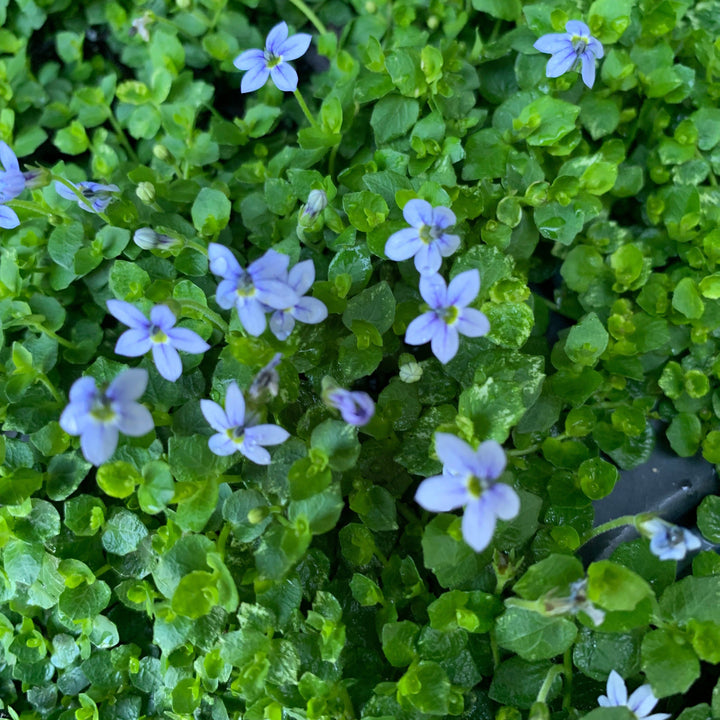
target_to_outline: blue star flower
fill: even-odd
[[[99,390],[93,377],[81,377],[73,383],[69,395],[69,402],[58,421],[62,429],[70,435],[79,436],[82,452],[86,459],[97,467],[111,457],[117,446],[119,433],[137,437],[144,435],[152,430],[155,425],[148,409],[135,401],[144,393],[148,379],[147,371],[138,367],[126,370],[116,377],[104,391]]]
[[[318,299],[303,296],[311,287],[315,279],[315,272],[313,260],[306,260],[295,265],[288,273],[286,283],[296,293],[296,300],[294,304],[282,309],[275,309],[270,318],[270,329],[277,339],[283,341],[289,337],[295,325],[295,320],[307,324],[317,324],[326,319],[328,314],[327,308],[323,302]]]
[[[241,93],[248,93],[265,86],[269,76],[280,90],[287,92],[293,92],[297,89],[298,79],[297,73],[288,61],[298,59],[308,50],[312,38],[310,34],[300,33],[288,38],[288,26],[284,21],[273,27],[268,34],[266,40],[265,50],[255,49],[247,50],[234,59],[233,64],[240,70],[247,71],[241,82]]]
[[[211,347],[196,333],[190,329],[175,327],[176,319],[173,313],[167,306],[160,304],[152,308],[149,320],[136,308],[128,302],[117,300],[107,300],[107,308],[112,315],[130,328],[119,337],[115,347],[115,353],[131,357],[139,357],[152,350],[153,359],[161,376],[170,381],[178,380],[182,372],[182,365],[178,350],[196,354],[203,353]]]
[[[701,541],[692,533],[684,528],[665,521],[659,518],[653,518],[639,524],[640,530],[650,538],[650,549],[652,553],[662,560],[682,560],[688,552],[701,548]]]
[[[505,454],[501,446],[494,440],[485,441],[475,451],[465,442],[452,434],[436,433],[435,438],[436,451],[443,464],[443,474],[424,479],[416,491],[415,499],[421,507],[432,512],[447,512],[464,506],[462,532],[464,540],[477,552],[484,550],[490,543],[494,532],[497,518],[508,520],[513,518],[518,514],[520,507],[519,497],[513,488],[506,484],[494,481],[502,474],[506,464]]]
[[[470,337],[479,337],[485,335],[490,330],[489,322],[484,314],[478,310],[466,306],[476,298],[480,288],[480,279],[478,270],[471,270],[458,274],[447,287],[441,275],[422,275],[419,284],[420,293],[431,309],[416,318],[408,325],[405,338],[406,343],[417,345],[431,342],[431,349],[440,362],[446,363],[454,357],[458,350],[460,334]]]
[[[116,199],[116,195],[121,189],[115,185],[105,185],[90,181],[85,181],[77,183],[70,183],[80,190],[85,200],[81,200],[72,190],[65,185],[59,182],[55,182],[55,189],[58,195],[65,199],[76,202],[80,208],[88,212],[99,213],[104,211],[112,201]]]
[[[4,203],[17,197],[24,189],[26,184],[25,175],[20,171],[17,157],[7,143],[0,141],[0,159],[3,169],[0,173],[0,203]],[[10,208],[0,205],[0,227],[7,229],[15,228],[20,224],[17,214]]]
[[[351,425],[360,426],[366,425],[374,415],[375,407],[373,400],[367,393],[359,391],[349,391],[342,388],[338,388],[328,393],[327,398],[330,405],[339,410],[344,421]]]
[[[267,326],[265,314],[268,308],[272,310],[284,310],[295,306],[298,301],[297,293],[285,282],[290,257],[270,249],[244,270],[229,249],[217,243],[211,243],[208,248],[208,254],[211,271],[222,278],[217,288],[216,297],[217,302],[223,309],[229,309],[235,306],[244,328],[250,335],[260,336]]]
[[[566,25],[566,33],[553,33],[542,36],[535,42],[533,47],[541,52],[553,54],[546,66],[546,76],[552,78],[560,76],[574,67],[579,60],[582,65],[582,78],[587,87],[592,87],[595,79],[595,59],[603,58],[604,52],[602,44],[595,38],[591,36],[588,26],[581,21],[571,20]]]
[[[270,453],[262,446],[270,446],[282,443],[289,437],[289,433],[279,426],[272,424],[252,425],[254,418],[251,414],[246,415],[244,396],[234,380],[228,387],[226,396],[225,409],[213,401],[204,399],[200,401],[202,413],[209,424],[218,432],[209,438],[208,444],[212,452],[220,456],[230,455],[238,451],[247,458],[258,464],[267,465],[271,462]]]
[[[666,720],[672,716],[666,713],[651,713],[658,701],[654,695],[650,684],[643,685],[636,689],[628,699],[627,690],[625,680],[613,669],[608,677],[606,695],[598,697],[598,703],[600,707],[627,707],[635,716],[636,720]]]
[[[452,255],[458,248],[460,244],[459,236],[445,233],[445,230],[455,224],[457,218],[450,209],[442,206],[434,208],[427,201],[420,199],[412,199],[403,207],[403,217],[411,227],[397,232],[390,236],[385,247],[385,253],[391,260],[400,261],[414,257],[415,266],[421,275],[435,274],[440,268],[443,258]]]

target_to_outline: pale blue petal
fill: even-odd
[[[298,263],[289,271],[287,281],[288,286],[299,296],[304,295],[313,285],[315,278],[315,270],[313,261],[309,259]]]
[[[456,224],[456,217],[452,210],[444,206],[440,206],[432,209],[432,225],[439,230],[443,230]]]
[[[572,42],[567,33],[552,33],[541,36],[532,46],[539,51],[545,53],[549,53],[553,54],[566,51],[568,48],[572,49]]]
[[[19,226],[20,224],[19,218],[14,210],[1,204],[0,207],[0,227],[6,229],[12,229]]]
[[[467,503],[470,498],[465,483],[459,478],[443,475],[428,477],[420,483],[415,495],[415,501],[426,510],[433,512],[447,512],[463,506]]]
[[[450,282],[447,293],[447,306],[453,305],[463,309],[472,302],[478,295],[480,288],[480,276],[477,269],[473,269],[461,273],[454,277]]]
[[[490,328],[489,320],[481,311],[471,308],[463,308],[460,312],[454,326],[460,334],[470,337],[481,337],[485,335],[489,332]]]
[[[180,327],[173,327],[166,332],[172,346],[179,350],[194,354],[201,354],[209,349],[210,345],[206,342],[195,332],[189,329]]]
[[[496,519],[494,514],[488,509],[486,496],[484,494],[479,498],[475,499],[468,503],[465,509],[461,525],[463,537],[469,546],[479,553],[487,548],[491,541],[495,529]]]
[[[237,278],[233,278],[231,279],[224,279],[219,284],[216,293],[216,301],[221,308],[226,309],[230,309],[236,304],[237,294]]]
[[[459,346],[459,336],[455,328],[450,327],[443,323],[439,323],[436,331],[431,340],[431,348],[433,353],[440,362],[444,364],[450,361],[457,353]]]
[[[146,370],[141,368],[131,368],[124,371],[113,380],[108,387],[105,395],[111,400],[123,404],[134,401],[141,397],[145,391],[148,380],[148,374]]]
[[[403,209],[403,214],[404,218],[408,224],[415,228],[421,228],[423,225],[432,226],[433,222],[433,209],[428,201],[421,199],[411,199],[405,205]]]
[[[26,184],[24,175],[18,171],[12,170],[8,172],[0,172],[0,202],[6,202],[15,198],[24,190]]]
[[[560,52],[553,55],[548,62],[546,68],[546,76],[550,78],[558,77],[571,70],[577,59],[577,55],[572,46],[569,50]]]
[[[610,707],[615,707],[626,706],[628,699],[626,686],[622,677],[614,670],[610,674],[608,679],[606,692]]]
[[[149,351],[153,344],[149,337],[148,329],[130,329],[121,334],[116,343],[115,350],[115,354],[131,357],[138,357],[143,355]]]
[[[285,309],[293,307],[298,300],[298,296],[293,289],[282,280],[259,278],[255,283],[255,287],[258,300],[263,303],[274,309]]]
[[[240,70],[246,71],[259,66],[264,68],[266,63],[264,51],[259,49],[249,49],[242,53],[233,60],[233,63],[236,68]]]
[[[438,327],[444,324],[433,312],[428,312],[423,314],[411,321],[406,330],[405,340],[406,344],[421,345],[429,342],[436,332]]]
[[[289,30],[286,22],[282,21],[274,26],[269,32],[266,38],[266,50],[276,55],[280,55],[279,49],[288,37]]]
[[[590,36],[590,30],[588,26],[583,22],[578,20],[571,20],[566,23],[565,28],[567,32],[572,35],[585,36]]]
[[[123,433],[129,436],[138,437],[146,434],[152,431],[154,427],[154,423],[150,411],[144,406],[138,403],[133,402],[123,406],[115,422],[118,429]]]
[[[236,258],[228,248],[218,243],[210,243],[208,249],[209,267],[212,273],[226,279],[236,279],[240,275],[242,270]]]
[[[294,68],[285,62],[282,62],[270,69],[270,75],[277,88],[285,92],[293,92],[297,89],[298,81],[298,76]]]
[[[208,441],[208,446],[213,453],[219,456],[228,456],[233,454],[238,450],[238,446],[225,434],[219,433],[210,437]]]
[[[588,45],[588,51],[598,59],[603,58],[604,54],[604,50],[602,45],[599,40],[593,37],[590,37]]]
[[[112,456],[117,446],[118,438],[118,429],[114,426],[102,424],[94,422],[87,426],[83,432],[81,438],[81,447],[84,457],[95,466],[100,466]]]
[[[152,348],[153,359],[159,373],[164,379],[174,382],[182,375],[182,365],[180,357],[176,349],[168,343],[153,343]]]
[[[244,456],[257,464],[264,465],[269,465],[271,462],[271,457],[269,453],[265,448],[245,440],[240,444],[239,449]]]
[[[106,302],[107,308],[111,315],[124,324],[131,328],[147,330],[151,324],[142,312],[130,303],[125,301],[115,299],[111,299]]]
[[[478,476],[486,480],[495,480],[501,475],[505,468],[507,462],[505,453],[502,447],[497,441],[491,440],[487,440],[480,444],[476,453],[477,463],[480,469]]]
[[[304,33],[298,33],[288,38],[277,46],[277,54],[282,56],[283,60],[289,61],[297,59],[306,53],[310,45],[312,39],[311,35]]]
[[[302,297],[296,304],[291,312],[292,316],[300,322],[307,324],[316,324],[325,320],[328,315],[328,310],[324,303],[318,299],[310,297]]]
[[[73,384],[69,393],[69,399],[74,404],[81,404],[86,405],[88,410],[98,394],[98,391],[95,379],[93,377],[85,376],[77,379]]]
[[[289,256],[271,249],[269,249],[262,256],[258,258],[249,265],[247,270],[252,279],[255,284],[260,280],[276,279],[280,278],[284,281],[287,276],[287,272],[289,263]]]
[[[432,309],[437,309],[449,307],[447,288],[445,281],[439,274],[434,274],[430,275],[422,275],[419,281],[419,288],[421,296],[428,304]]]
[[[451,433],[445,433],[437,432],[435,436],[435,450],[446,471],[458,476],[479,475],[478,457],[476,453],[469,444]]]
[[[588,88],[592,88],[594,83],[596,74],[595,61],[593,56],[590,52],[586,51],[581,55],[581,74],[583,81]]]
[[[246,440],[254,444],[267,446],[277,445],[282,443],[287,440],[290,436],[289,432],[280,426],[273,424],[262,424],[245,429],[245,436]]]
[[[403,261],[412,257],[423,247],[423,242],[419,237],[417,229],[413,228],[406,228],[392,234],[386,243],[384,250],[386,256],[390,259],[396,261]]]
[[[693,551],[699,549],[701,546],[701,542],[699,538],[694,534],[687,530],[683,530],[684,536],[684,542],[688,551]]]
[[[153,307],[150,314],[151,322],[165,333],[167,333],[176,324],[176,317],[166,305],[160,304]]]
[[[439,270],[442,263],[442,258],[436,242],[429,244],[423,243],[414,258],[415,267],[422,276],[431,275],[435,274]]]
[[[79,198],[73,191],[63,183],[56,181],[55,184],[55,190],[58,195],[64,199],[72,201],[78,202]],[[78,187],[73,183],[69,183],[75,187]]]
[[[503,483],[497,483],[484,492],[487,497],[488,507],[499,518],[503,520],[510,520],[514,518],[518,515],[520,508],[520,501],[518,496],[514,489],[508,485]]]
[[[227,418],[231,427],[242,427],[245,422],[245,402],[243,394],[236,382],[234,380],[228,385],[226,393],[225,406]]]
[[[222,433],[233,426],[228,419],[226,414],[222,407],[217,403],[211,400],[201,399],[200,402],[201,410],[203,415],[212,428]]]
[[[67,434],[75,436],[80,435],[88,424],[94,422],[89,413],[89,406],[85,406],[80,404],[71,403],[66,406],[61,415],[59,421],[60,426]]]
[[[16,155],[7,143],[3,141],[0,141],[0,162],[5,172],[13,170],[19,172],[19,164]]]
[[[295,319],[289,311],[283,310],[275,310],[272,314],[269,321],[269,326],[272,333],[278,340],[283,341],[287,339],[293,331],[295,324]]]
[[[443,234],[435,240],[433,244],[437,247],[440,253],[443,257],[447,257],[456,252],[460,245],[461,240],[459,236],[450,234]]]
[[[629,709],[636,714],[637,718],[645,718],[654,708],[658,701],[652,691],[651,685],[645,684],[636,689],[629,697],[628,704]]]
[[[264,332],[266,325],[266,320],[265,313],[261,304],[259,301],[251,298],[245,299],[243,303],[238,297],[237,307],[238,315],[243,326],[247,333],[255,337],[259,336]]]
[[[257,65],[246,72],[241,81],[241,93],[250,93],[263,87],[270,76],[270,71],[266,66]]]

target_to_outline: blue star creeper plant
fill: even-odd
[[[598,696],[598,704],[602,707],[627,707],[634,715],[637,720],[666,720],[672,716],[666,713],[651,713],[658,701],[654,695],[649,684],[643,685],[636,689],[629,698],[625,682],[618,672],[613,669],[608,677],[606,695]]]
[[[275,310],[284,311],[289,308],[294,308],[300,299],[297,293],[287,284],[289,257],[273,250],[268,250],[264,255],[253,262],[244,270],[229,249],[216,243],[210,243],[208,250],[211,271],[222,278],[217,288],[216,299],[221,308],[228,309],[235,307],[245,330],[251,335],[260,336],[266,328],[266,312]]]
[[[271,456],[264,446],[279,445],[289,438],[289,434],[285,429],[273,424],[255,424],[256,419],[252,413],[246,413],[245,399],[236,382],[232,381],[226,391],[225,410],[216,402],[205,399],[200,401],[202,412],[207,422],[218,432],[209,438],[208,443],[210,450],[217,455],[222,456],[231,455],[238,451],[248,459],[258,464],[267,465],[271,463]]]
[[[176,317],[166,305],[157,305],[152,308],[149,319],[130,303],[112,299],[107,301],[108,310],[112,315],[130,328],[118,338],[115,348],[117,354],[133,357],[137,357],[152,351],[153,359],[160,375],[171,382],[176,380],[182,375],[182,365],[178,350],[195,354],[202,353],[211,348],[198,334],[187,328],[175,327]]]
[[[497,519],[509,520],[516,517],[520,509],[520,500],[514,489],[506,484],[496,481],[505,469],[506,457],[502,447],[496,441],[490,440],[481,443],[477,450],[473,450],[466,442],[449,433],[435,433],[435,449],[443,465],[443,474],[424,479],[416,491],[415,500],[420,506],[432,512],[446,512],[463,507],[462,532],[464,540],[477,552],[484,550],[491,542]]]
[[[425,199],[410,199],[403,208],[403,217],[411,227],[395,232],[388,240],[385,246],[385,253],[391,260],[400,261],[414,257],[415,266],[421,275],[432,275],[440,269],[442,258],[452,255],[460,247],[460,236],[445,233],[447,228],[452,227],[456,222],[456,217],[450,209],[442,206],[433,208]]]
[[[147,434],[154,428],[153,418],[147,408],[136,401],[144,394],[149,376],[145,369],[134,368],[126,370],[119,375],[103,390],[99,389],[93,377],[82,377],[74,382],[69,393],[69,403],[60,416],[59,423],[62,429],[70,435],[79,436],[83,456],[96,467],[106,462],[116,450],[119,433],[137,437]]]
[[[77,183],[68,183],[78,189],[84,198],[81,198],[69,187],[58,181],[55,184],[55,189],[58,195],[67,200],[76,202],[80,208],[87,212],[98,213],[103,213],[119,192],[120,188],[114,184],[107,185],[98,183],[91,181],[84,181]]]
[[[581,21],[571,20],[566,25],[566,33],[552,33],[542,36],[534,43],[533,47],[541,52],[553,54],[546,66],[546,76],[552,78],[559,77],[570,70],[580,61],[582,68],[581,72],[583,81],[587,87],[592,88],[595,80],[595,59],[603,58],[604,52],[602,44],[595,38],[590,35],[590,31],[587,25]]]
[[[264,50],[256,49],[246,50],[234,59],[233,64],[240,70],[246,71],[241,83],[241,93],[252,92],[264,86],[270,77],[278,89],[287,92],[294,92],[298,87],[298,74],[288,61],[298,59],[307,52],[312,38],[309,34],[301,33],[288,37],[288,25],[283,21],[274,26],[268,33]]]
[[[488,319],[481,311],[467,307],[478,295],[480,287],[480,278],[477,270],[469,270],[459,274],[447,285],[440,275],[422,275],[419,284],[420,293],[430,309],[410,322],[406,330],[405,343],[419,345],[430,342],[432,351],[441,363],[448,363],[456,354],[459,347],[459,336],[480,337],[488,333],[490,328]]]

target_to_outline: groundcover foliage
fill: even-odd
[[[158,0],[143,4],[57,0],[0,0],[0,50],[1,252],[0,696],[5,717],[122,720],[146,717],[263,719],[591,717],[595,720],[647,717],[657,696],[663,710],[690,720],[720,716],[720,691],[713,692],[720,655],[720,564],[714,552],[702,551],[676,582],[676,561],[701,544],[696,536],[648,517],[632,518],[642,536],[585,567],[576,554],[593,533],[593,501],[609,495],[622,470],[647,462],[659,432],[678,454],[719,462],[720,192],[720,2],[716,0],[350,0]],[[720,505],[710,496],[699,505],[698,526],[709,543],[720,541]]]

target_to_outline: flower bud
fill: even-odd
[[[267,517],[269,513],[269,509],[266,507],[257,507],[250,510],[247,515],[248,522],[253,525],[256,525],[262,522]]]
[[[51,177],[51,173],[45,168],[34,167],[23,173],[23,177],[25,181],[25,189],[32,189],[44,187],[50,183]]]
[[[300,224],[306,226],[310,225],[325,208],[327,205],[327,196],[324,190],[319,190],[315,189],[310,191],[307,202],[300,216]]]
[[[403,354],[400,358],[399,376],[401,381],[405,383],[410,384],[417,382],[422,378],[423,372],[422,368],[411,355]]]
[[[160,249],[168,249],[179,243],[176,239],[156,232],[152,229],[148,227],[143,227],[134,232],[133,239],[134,243],[145,250]]]
[[[154,186],[151,182],[140,182],[136,189],[136,195],[144,204],[150,204],[154,202],[156,194]]]
[[[173,156],[165,145],[157,143],[153,148],[153,153],[156,158],[164,162],[168,163],[173,160]]]

